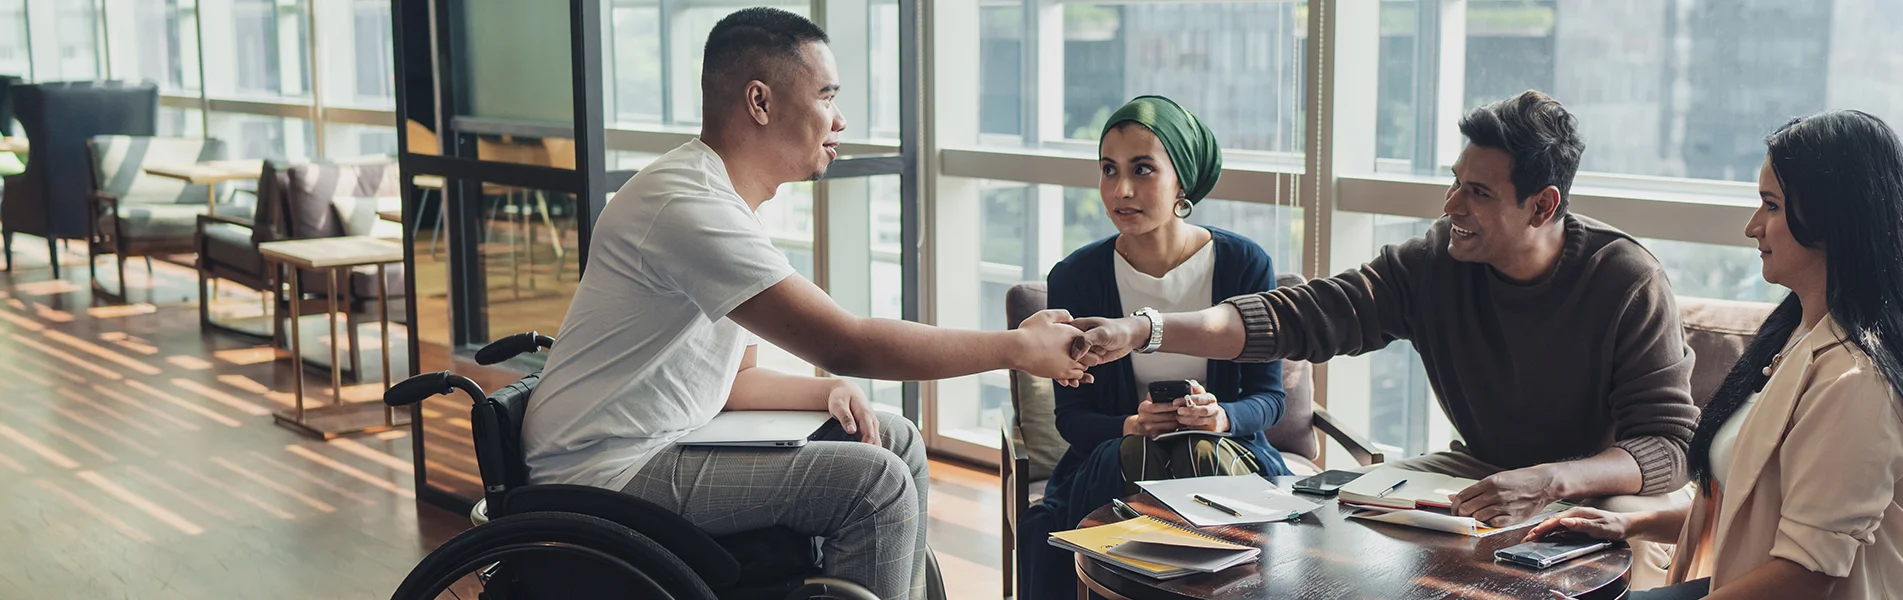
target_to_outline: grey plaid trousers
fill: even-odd
[[[815,441],[797,449],[773,448],[718,448],[671,446],[660,451],[636,475],[622,491],[672,510],[715,537],[778,525],[823,539],[822,552],[825,574],[861,584],[885,600],[923,599],[929,481],[925,449],[915,424],[894,415],[882,415],[879,421],[883,448],[853,441]]]

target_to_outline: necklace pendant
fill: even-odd
[[[1769,377],[1771,376],[1780,362],[1782,357],[1782,353],[1775,354],[1770,364],[1762,368],[1761,372],[1764,376]]]

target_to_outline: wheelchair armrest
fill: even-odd
[[[548,511],[571,512],[593,516],[617,523],[648,537],[677,556],[711,587],[721,588],[739,579],[740,566],[729,553],[704,532],[676,514],[647,501],[619,492],[588,486],[561,484],[544,484],[520,487],[510,491],[503,498],[502,507],[491,506],[489,517],[493,519],[510,514]]]

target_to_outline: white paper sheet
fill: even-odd
[[[1272,482],[1258,475],[1238,475],[1137,482],[1139,486],[1196,526],[1201,527],[1293,520],[1318,508],[1319,504],[1307,501],[1279,488]],[[1240,512],[1239,517],[1196,502],[1192,497],[1197,494]]]

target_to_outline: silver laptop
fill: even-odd
[[[708,424],[677,440],[676,444],[692,446],[752,447],[801,447],[831,419],[829,413],[822,411],[773,411],[724,411],[715,416]]]

